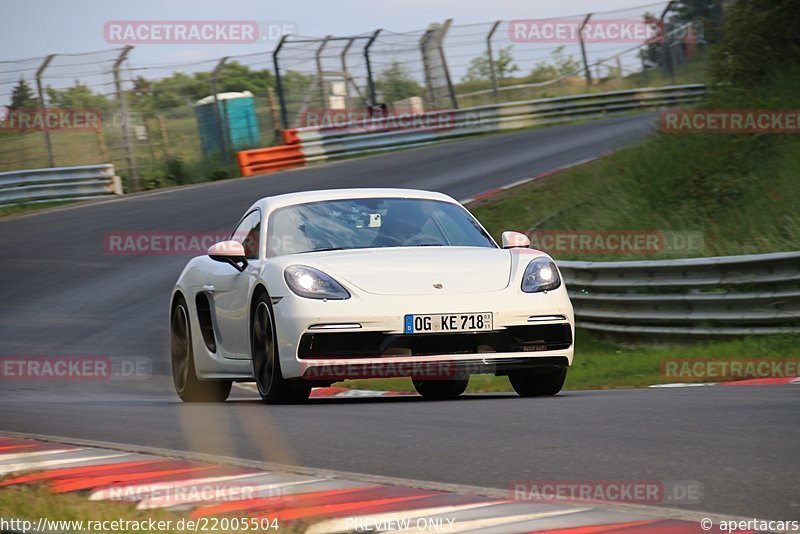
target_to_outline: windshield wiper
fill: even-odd
[[[303,253],[309,253],[325,251],[333,251],[344,250],[344,248],[340,247],[332,247],[328,248],[321,248],[300,252]]]
[[[418,244],[414,246],[421,247],[427,247],[444,246],[443,244],[435,243],[421,243],[423,244]]]

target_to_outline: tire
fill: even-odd
[[[172,374],[175,391],[183,402],[224,402],[228,397],[230,393],[232,382],[223,380],[202,380],[197,377],[192,344],[191,328],[186,301],[180,296],[172,312],[170,324]]]
[[[311,391],[311,385],[299,379],[295,380],[287,380],[283,378],[280,366],[280,360],[274,335],[275,329],[271,305],[269,298],[264,292],[256,297],[253,310],[251,324],[251,351],[253,367],[253,372],[258,390],[263,402],[267,404],[290,404],[306,402]]]
[[[509,379],[513,388],[520,397],[543,396],[550,396],[555,395],[560,392],[564,384],[566,378],[568,367],[550,367],[544,368],[513,372],[509,374]]]
[[[469,381],[468,379],[450,380],[429,380],[413,379],[412,382],[417,392],[426,400],[440,400],[454,398],[462,394],[466,389]]]

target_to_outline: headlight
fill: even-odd
[[[561,284],[561,280],[557,268],[553,261],[548,258],[540,257],[530,262],[525,271],[521,287],[523,292],[532,293],[553,290],[558,288]]]
[[[350,298],[349,292],[336,281],[328,275],[318,270],[311,267],[298,265],[294,265],[286,268],[284,275],[286,281],[290,289],[298,296],[315,299],[342,300]]]

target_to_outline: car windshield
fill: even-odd
[[[271,215],[268,226],[267,247],[269,257],[317,251],[368,248],[439,246],[461,246],[495,248],[495,243],[465,208],[455,204],[434,200],[399,198],[366,198],[314,202],[276,209]]]

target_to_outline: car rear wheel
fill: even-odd
[[[265,294],[261,294],[257,299],[252,319],[251,340],[253,371],[259,393],[264,403],[269,404],[287,404],[304,402],[310,395],[311,385],[300,380],[286,380],[282,375],[275,336],[274,324],[269,297]]]
[[[535,369],[513,372],[509,374],[509,379],[513,388],[521,397],[540,396],[551,396],[560,392],[564,384],[567,373],[567,367],[552,367],[548,368]]]
[[[181,297],[173,310],[171,321],[171,358],[173,382],[177,395],[185,402],[222,402],[226,400],[230,393],[232,381],[202,380],[197,377],[193,355],[191,329],[185,300]]]
[[[458,380],[423,380],[413,379],[412,382],[417,392],[424,398],[430,400],[438,400],[458,397],[466,390],[468,383],[468,379]]]

